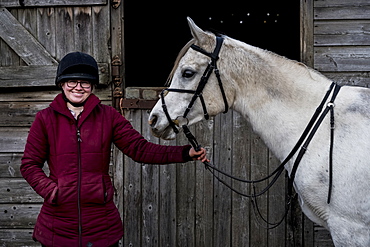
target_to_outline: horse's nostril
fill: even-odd
[[[158,119],[156,115],[154,115],[151,117],[152,118],[148,120],[149,125],[152,127],[154,127],[157,122],[157,118]]]

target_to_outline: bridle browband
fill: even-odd
[[[161,92],[161,96],[162,108],[165,114],[169,124],[176,134],[179,133],[177,126],[179,124],[176,124],[169,114],[165,101],[165,96],[168,92],[172,92],[194,94],[184,113],[182,118],[186,119],[197,98],[199,98],[203,109],[204,117],[207,121],[209,119],[209,115],[207,111],[206,104],[202,95],[204,87],[205,87],[213,71],[215,74],[218,81],[219,87],[221,92],[225,107],[224,113],[226,113],[229,107],[224,89],[222,83],[217,65],[217,61],[219,58],[219,53],[223,43],[224,38],[216,35],[216,45],[214,51],[210,53],[199,47],[193,44],[189,47],[207,56],[211,59],[201,78],[196,90],[192,90],[169,88],[165,89]]]

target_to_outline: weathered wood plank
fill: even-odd
[[[173,164],[169,165],[163,165],[159,166],[159,185],[158,189],[159,197],[159,243],[158,241],[159,246],[176,246],[176,193],[176,165]],[[160,144],[165,145],[176,145],[176,140],[160,140]],[[148,129],[148,125],[146,121],[143,121],[143,127]],[[148,131],[147,135],[151,135]]]
[[[57,66],[44,66],[30,65],[32,66],[2,67],[0,70],[0,88],[25,87],[36,87],[55,86],[55,79],[57,68]],[[99,83],[102,85],[107,85],[110,79],[109,76],[109,65],[105,63],[99,63]]]
[[[16,228],[20,229],[25,228],[33,228],[35,224],[37,216],[39,213],[41,208],[41,204],[15,204],[12,203],[8,204],[0,204],[0,229],[7,228],[7,229],[12,228]]]
[[[45,49],[36,38],[27,31],[23,26],[8,10],[4,8],[0,8],[0,37],[20,56],[27,65],[50,65],[57,64],[57,62]]]
[[[0,128],[0,137],[1,135],[0,148],[1,152],[14,153],[18,152],[20,153],[24,151],[24,148],[28,134],[29,128],[17,128],[8,127],[4,128]]]
[[[53,8],[38,8],[37,11],[37,39],[50,54],[51,56],[55,57],[56,55],[56,42],[57,36],[56,38],[55,19],[55,9]]]
[[[32,238],[33,229],[2,229],[0,232],[0,244],[1,246],[12,247],[20,247],[18,246],[27,247],[39,247],[42,245],[39,243],[34,241]]]
[[[199,162],[196,162],[195,169],[195,180],[196,184],[195,199],[196,206],[195,211],[195,221],[195,246],[213,246],[213,221],[210,219],[213,219],[213,177],[211,173],[206,169],[204,165]],[[193,134],[195,135],[200,145],[207,150],[207,155],[209,159],[213,160],[213,141],[214,119],[212,118],[208,121],[203,121],[199,123],[195,126]]]
[[[19,66],[20,64],[20,59],[18,55],[0,38],[0,55],[1,53],[0,60],[0,66]],[[9,11],[11,12],[11,14],[16,17],[18,16],[18,11],[14,9]]]
[[[123,246],[133,246],[140,245],[142,237],[142,184],[141,186],[142,178],[142,170],[141,165],[136,163],[126,156],[124,158],[124,175],[123,179],[124,183],[124,200],[125,200],[123,224],[124,225],[125,233],[123,237],[124,241]],[[126,117],[137,130],[141,125],[141,110],[132,110],[130,111],[125,111],[125,115]]]
[[[107,0],[36,0],[38,1],[30,0],[23,0],[22,3],[18,0],[1,0],[0,3],[0,7],[36,7],[57,6],[69,6],[98,5],[105,5],[107,4]]]
[[[350,85],[355,86],[370,87],[370,72],[325,72],[324,75],[328,77],[328,78],[341,85]]]
[[[269,153],[267,148],[264,144],[261,138],[254,133],[252,133],[251,138],[252,143],[251,152],[251,180],[260,179],[268,175],[268,161]],[[265,223],[257,216],[257,221],[256,218],[257,213],[252,210],[251,215],[252,213],[251,223],[250,221],[251,227],[250,237],[251,239],[251,245],[254,246],[258,245],[263,246],[268,246],[268,231],[264,228],[268,225]],[[256,199],[260,211],[262,215],[266,218],[268,217],[268,195],[265,193]],[[267,183],[268,182],[264,181],[256,185],[256,193],[266,187]]]
[[[251,134],[252,132],[251,127],[239,113],[233,111],[233,137],[232,160],[232,175],[249,180],[250,180],[250,174],[251,140]],[[232,196],[232,242],[231,246],[252,246],[250,240],[250,224],[246,222],[253,220],[254,215],[250,214],[251,210],[251,202],[249,198],[233,193]],[[232,185],[237,190],[246,194],[251,194],[250,184],[235,181]]]
[[[315,47],[315,69],[325,72],[337,72],[362,71],[366,72],[369,71],[370,63],[370,47],[358,47],[354,46],[352,47]]]
[[[144,246],[156,246],[159,242],[159,224],[158,226],[160,205],[159,198],[159,165],[147,164],[142,166],[142,195],[143,193],[142,217],[143,223],[142,242]],[[145,119],[148,119],[149,115],[147,111],[141,111],[141,117],[142,121],[141,132],[146,138],[149,141],[153,143],[159,144],[159,139],[151,135],[149,127]],[[169,200],[166,197],[165,200]]]
[[[17,65],[18,67],[20,58],[19,57],[4,41],[0,38],[0,55],[1,53],[0,60],[0,67],[4,66]]]
[[[23,155],[23,153],[0,153],[0,178],[21,178],[23,179],[21,174],[20,171],[21,159]],[[49,171],[48,166],[45,162],[44,168],[43,168],[46,174],[49,174]]]
[[[314,6],[317,7],[353,7],[370,6],[370,2],[367,0],[357,0],[353,1],[343,0],[316,0],[312,2],[314,2]]]
[[[315,7],[314,10],[314,16],[315,20],[345,20],[366,19],[370,19],[370,5],[361,5],[361,6],[331,7]]]
[[[315,46],[342,46],[346,45],[351,46],[370,46],[369,31],[370,33],[370,20],[352,21],[316,21],[314,25],[314,40]]]
[[[325,228],[317,225],[316,224],[314,228],[315,234],[315,246],[326,247],[334,247],[330,234]]]
[[[49,103],[47,102],[34,103],[28,102],[0,102],[0,126],[30,126],[34,119],[37,112],[47,107],[48,107]]]
[[[97,61],[109,63],[111,56],[109,47],[111,42],[107,42],[110,40],[110,8],[105,7],[101,6],[92,7],[92,37],[93,41],[92,46],[92,54]],[[108,67],[106,71],[108,72]],[[112,41],[115,42],[117,41]]]
[[[55,78],[57,66],[30,66],[23,66],[1,67],[0,72],[0,88],[19,87],[24,87],[45,86],[55,86]]]
[[[31,35],[37,39],[37,20],[36,18],[37,14],[36,13],[36,9],[26,8],[20,8],[18,9],[17,10],[17,19],[21,25],[22,25],[26,32],[27,32]],[[23,66],[27,65],[27,62],[23,60],[21,56],[18,54],[20,57],[20,65]]]
[[[177,246],[184,246],[195,247],[195,191],[196,187],[195,178],[195,166],[196,166],[194,162],[187,162],[189,163],[176,164],[176,171],[177,193],[176,205],[177,209],[177,217],[176,221],[177,227]],[[178,135],[176,139],[178,145],[184,145],[189,144],[187,139],[182,135]],[[194,131],[194,126],[191,126],[191,131]]]
[[[300,52],[301,50],[300,56],[301,62],[302,62],[312,68],[314,63],[313,59],[314,55],[313,45],[314,41],[314,37],[313,32],[314,32],[313,21],[313,1],[300,0],[300,5]]]
[[[18,178],[22,177],[19,170],[21,162],[21,158],[23,154],[19,153],[0,153],[0,178]]]
[[[12,203],[13,204],[36,203],[42,203],[43,199],[32,189],[25,179],[21,178],[10,178],[8,179],[4,178],[0,178],[0,204]]]
[[[90,54],[92,54],[92,49],[94,41],[92,38],[92,11],[91,7],[76,7],[75,6],[73,16],[74,14],[74,32],[75,48],[76,50]]]
[[[304,247],[311,247],[313,242],[315,241],[314,223],[305,215],[303,213],[301,210],[301,208],[299,208],[303,217],[302,232],[302,242],[304,243]]]
[[[280,222],[284,215],[286,211],[286,195],[285,182],[286,184],[285,175],[285,170],[279,178],[272,187],[268,190],[267,206],[268,212],[267,216],[269,223],[275,223]],[[269,245],[273,244],[275,246],[286,246],[286,239],[281,237],[286,235],[285,221],[283,221],[279,226],[275,228],[268,231],[268,241]],[[268,154],[268,174],[271,174],[280,164],[279,160],[269,151]],[[269,179],[270,182],[272,179]]]
[[[63,57],[68,53],[74,51],[76,51],[75,47],[74,36],[74,25],[73,8],[71,7],[62,7],[56,9],[56,21],[55,26],[57,31],[56,34],[57,38],[58,36],[58,41],[56,49],[56,56],[59,60]]]
[[[231,242],[231,220],[232,210],[231,212],[232,191],[228,188],[218,181],[215,181],[214,186],[214,226],[213,224],[214,232],[214,246],[230,246]],[[231,152],[232,148],[232,142],[233,112],[230,111],[226,114],[218,115],[215,119],[215,133],[214,139],[215,145],[214,164],[225,172],[230,174],[232,170],[231,160],[232,154]],[[224,176],[220,176],[226,183],[231,184],[231,179],[227,178]]]

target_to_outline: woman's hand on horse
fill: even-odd
[[[194,147],[193,149],[192,147],[189,151],[189,156],[195,160],[199,160],[203,162],[211,162],[209,161],[211,160],[207,159],[206,154],[206,150],[204,148],[200,148],[200,150],[199,151],[195,151]]]

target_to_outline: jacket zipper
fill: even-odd
[[[80,144],[82,141],[79,126],[78,128],[78,123],[79,115],[77,118],[76,124],[77,130],[78,158],[78,189],[77,187],[78,197],[77,203],[78,209],[78,226],[79,242],[79,246],[82,247],[82,225],[81,206],[81,148]]]

